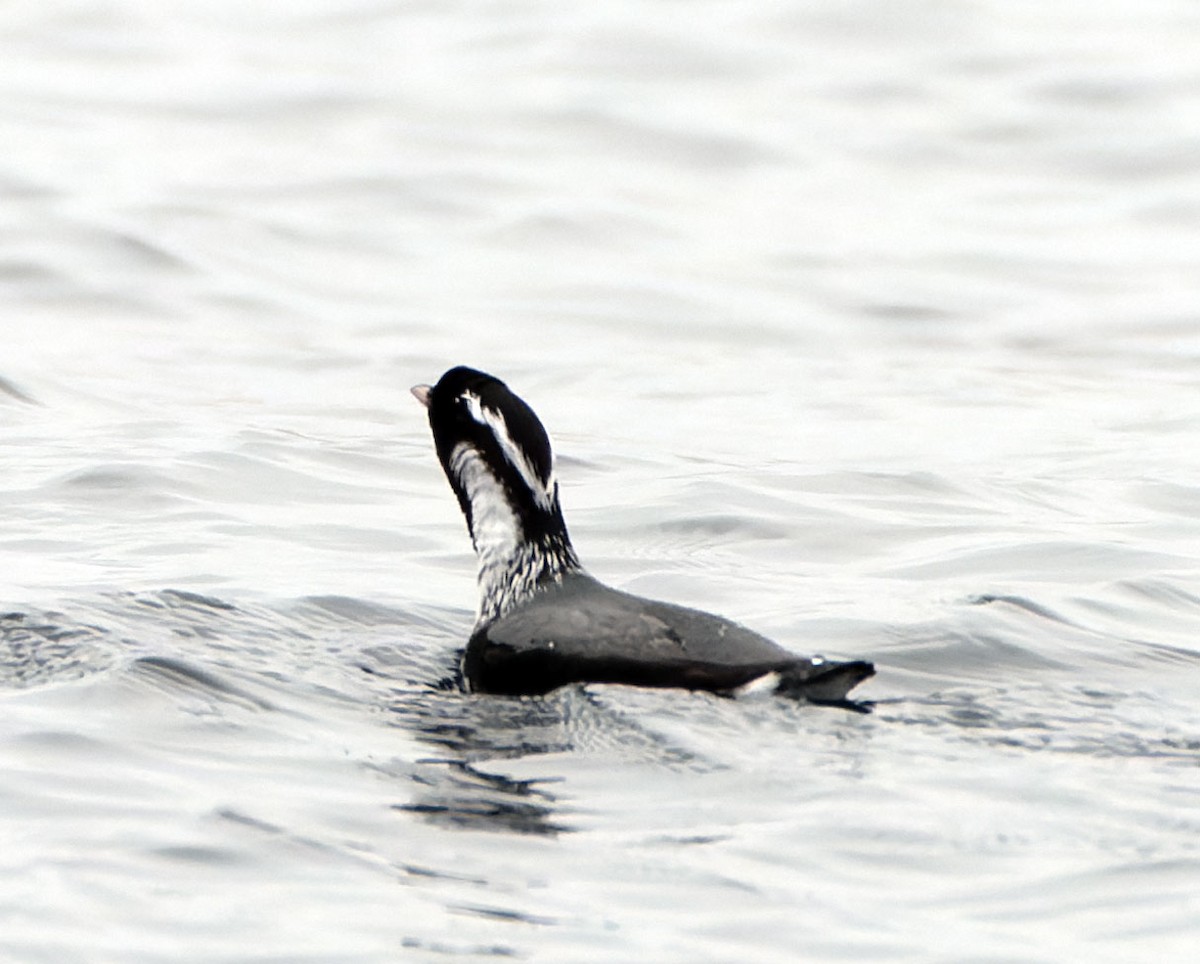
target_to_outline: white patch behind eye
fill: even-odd
[[[525,450],[512,439],[504,416],[499,412],[484,406],[479,396],[472,392],[464,392],[462,397],[472,418],[480,424],[488,428],[496,439],[502,453],[522,478],[539,508],[549,511],[554,503],[555,482],[553,472],[544,484],[530,461]]]

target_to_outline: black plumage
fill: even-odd
[[[542,694],[569,683],[616,683],[731,693],[762,678],[771,678],[777,693],[818,702],[848,705],[847,692],[875,672],[871,662],[836,662],[799,657],[766,638],[726,618],[678,605],[647,599],[606,587],[582,570],[569,540],[559,501],[549,438],[533,410],[495,377],[460,366],[447,372],[434,387],[418,386],[412,391],[427,407],[438,456],[462,508],[480,560],[480,615],[463,657],[463,676],[473,691],[518,695]]]

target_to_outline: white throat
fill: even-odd
[[[578,566],[568,545],[563,552],[526,540],[521,522],[513,508],[504,487],[488,467],[478,451],[468,443],[460,443],[450,452],[449,467],[469,502],[471,535],[478,561],[479,606],[477,616],[478,627],[491,622],[531,596],[548,580],[558,581],[564,573]]]

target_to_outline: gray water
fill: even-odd
[[[245,3],[27,0],[0,10],[0,460],[0,958],[7,962],[768,961],[1190,961],[1200,932],[1200,12],[1194,2],[767,2]],[[476,603],[469,542],[409,387],[461,362],[498,373],[533,404],[555,437],[566,517],[590,571],[620,588],[724,612],[803,653],[875,659],[870,716],[783,702],[590,686],[531,701],[466,696],[446,686]]]

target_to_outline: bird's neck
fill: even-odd
[[[451,458],[452,474],[468,523],[478,562],[479,608],[476,625],[482,626],[504,615],[534,595],[540,588],[560,581],[565,574],[581,569],[563,521],[555,487],[548,509],[534,503],[521,504],[501,483],[476,450],[463,445]]]

